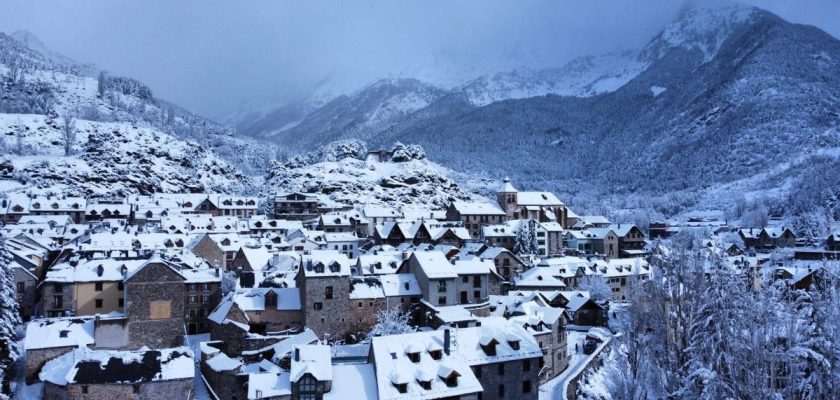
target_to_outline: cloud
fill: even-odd
[[[25,28],[38,35],[47,46],[80,61],[92,62],[113,73],[135,77],[149,84],[157,95],[214,117],[234,110],[243,105],[291,99],[330,75],[347,89],[384,76],[415,75],[456,80],[477,73],[520,66],[542,67],[559,65],[577,56],[640,47],[677,13],[683,2],[671,0],[615,0],[611,1],[545,0],[500,1],[496,0],[418,1],[250,1],[186,0],[177,2],[158,0],[136,1],[91,0],[83,2],[7,0],[0,21],[6,32]],[[799,18],[809,18],[797,7],[787,7],[780,1],[754,1],[800,12]]]

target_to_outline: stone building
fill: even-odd
[[[125,278],[126,306],[126,315],[128,319],[129,347],[138,348],[144,346],[152,348],[160,348],[176,346],[183,343],[185,310],[184,301],[186,295],[185,278],[172,266],[168,262],[158,258],[153,258]]]
[[[305,326],[313,330],[319,337],[342,338],[350,331],[346,314],[350,298],[350,287],[349,282],[351,267],[351,262],[344,254],[328,250],[313,250],[311,254],[303,256],[296,279],[297,285],[300,289],[302,307]]]
[[[497,193],[497,201],[499,205],[504,211],[508,219],[531,219],[541,222],[555,222],[560,224],[564,228],[569,228],[567,217],[568,211],[564,203],[559,200],[553,193],[547,192],[522,192],[517,190],[511,183],[509,179],[505,179],[502,187]]]
[[[95,400],[126,399],[192,399],[194,380],[194,365],[191,351],[186,347],[175,348],[129,352],[123,351],[93,351],[80,349],[62,356],[46,365],[40,376],[44,383],[43,400],[91,399]]]
[[[460,221],[467,230],[471,237],[480,237],[482,227],[490,225],[496,225],[504,222],[507,218],[506,213],[498,205],[493,203],[471,202],[463,202],[457,201],[451,203],[447,209],[446,216],[446,221]]]

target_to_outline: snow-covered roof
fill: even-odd
[[[456,201],[451,204],[461,215],[497,215],[501,216],[506,214],[496,203],[484,202],[468,202]]]
[[[294,347],[289,378],[291,382],[296,382],[306,374],[310,374],[319,381],[331,381],[333,378],[333,373],[331,359],[331,351],[330,346],[321,344],[307,345],[299,345]]]
[[[429,279],[456,278],[458,275],[453,265],[448,261],[443,253],[436,251],[420,251],[412,253],[412,255],[416,260],[419,267]]]
[[[463,258],[457,259],[454,262],[454,270],[459,275],[467,275],[488,274],[496,270],[494,263],[492,261],[474,256],[468,256]]]
[[[517,197],[517,203],[521,206],[563,206],[564,204],[552,192],[518,192]]]
[[[372,341],[372,352],[374,357],[377,388],[380,400],[415,399],[434,399],[459,396],[482,392],[482,388],[464,357],[456,352],[442,353],[440,360],[435,360],[426,349],[431,348],[444,349],[444,330],[374,337]],[[457,373],[457,384],[449,388],[442,378],[449,377],[453,373]],[[419,356],[418,362],[413,362],[409,357],[409,353],[417,352]],[[396,384],[406,384],[406,393],[401,393]],[[418,381],[430,381],[429,389],[424,388]]]
[[[195,373],[195,369],[192,351],[187,347],[178,347],[165,349],[128,351],[78,349],[49,362],[49,366],[45,366],[39,376],[41,380],[48,381],[61,385],[68,383],[89,384],[132,383],[186,379],[193,380]]]
[[[406,273],[404,274],[389,274],[377,276],[382,284],[382,289],[386,297],[401,296],[417,296],[421,295],[421,290],[415,275],[411,273]]]
[[[364,363],[366,364],[338,364],[332,366],[333,372],[333,376],[331,388],[329,392],[324,393],[324,400],[365,399],[377,399],[377,384],[375,372],[373,364]]]
[[[248,374],[248,399],[253,400],[279,397],[290,396],[292,391],[289,372],[282,371],[280,372],[269,372]]]
[[[102,259],[80,260],[74,268],[73,262],[65,262],[54,265],[46,274],[45,282],[60,282],[65,283],[78,282],[89,282],[122,281],[128,275],[146,263],[147,259],[130,259],[120,260],[108,258],[100,258]]]
[[[24,346],[25,350],[31,350],[64,347],[85,347],[94,343],[94,318],[67,317],[65,318],[54,318],[31,320],[26,327],[26,334],[24,340]]]
[[[344,253],[340,253],[332,250],[312,250],[309,255],[304,255],[301,260],[304,276],[309,277],[332,276],[349,276],[351,271],[350,260]]]

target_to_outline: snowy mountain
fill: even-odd
[[[271,139],[291,149],[310,149],[322,144],[345,139],[368,139],[374,134],[390,128],[393,124],[418,110],[427,107],[447,93],[443,90],[414,79],[385,79],[376,82],[348,96],[341,96],[329,102],[322,107],[306,115],[304,119],[285,129],[270,135]],[[289,106],[276,111],[290,110]]]
[[[413,107],[382,124],[365,124],[386,96],[350,96],[313,113],[323,117],[308,119],[281,140],[285,143],[310,148],[337,138],[363,138],[375,147],[399,141],[421,144],[433,160],[457,170],[487,173],[496,177],[509,176],[525,188],[541,187],[559,192],[574,205],[608,201],[617,207],[647,205],[669,214],[682,207],[729,207],[741,199],[771,198],[779,202],[795,202],[801,210],[821,201],[809,179],[826,176],[816,168],[836,168],[839,162],[840,88],[840,41],[814,27],[789,23],[764,10],[740,5],[690,8],[664,29],[642,49],[598,57],[583,58],[556,69],[533,71],[519,69],[509,73],[486,75],[450,90],[423,108]],[[828,185],[840,186],[840,176],[834,175]]]
[[[484,106],[501,100],[528,98],[552,94],[564,96],[585,97],[615,91],[647,68],[647,63],[640,59],[639,54],[633,50],[596,56],[587,56],[578,58],[559,68],[553,68],[536,71],[522,68],[509,72],[486,75],[471,81],[456,89],[456,93],[462,93],[472,106]]]
[[[98,74],[93,66],[80,64],[49,50],[30,32],[18,32],[11,36],[0,33],[0,145],[6,165],[13,165],[17,184],[6,180],[3,185],[15,187],[24,181],[31,190],[66,190],[77,193],[176,191],[251,191],[251,176],[260,175],[276,154],[276,147],[232,135],[231,129],[156,98],[148,87],[130,78]],[[64,156],[64,140],[62,136],[64,116],[75,118],[76,137],[70,144],[70,156]]]
[[[424,150],[417,146],[405,146],[398,144],[391,148],[391,157],[384,160],[368,156],[367,147],[361,141],[342,141],[329,144],[315,151],[297,156],[284,163],[276,163],[268,170],[265,188],[316,194],[326,204],[383,204],[391,206],[411,205],[443,208],[453,200],[483,199],[475,193],[479,186],[486,186],[486,182],[474,182],[426,159]],[[456,181],[465,182],[467,186],[460,186]]]
[[[79,64],[65,57],[48,50],[33,34],[24,31],[16,33],[14,37],[0,33],[0,73],[4,77],[0,100],[0,112],[10,114],[45,114],[52,109],[60,115],[72,114],[81,119],[92,121],[125,123],[155,129],[182,139],[195,140],[251,175],[263,171],[268,161],[273,158],[276,151],[275,147],[233,135],[232,129],[155,97],[151,90],[142,83],[130,78],[106,75],[100,77],[93,66]]]

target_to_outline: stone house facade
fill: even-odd
[[[185,278],[162,260],[151,260],[126,278],[125,282],[126,294],[126,314],[128,319],[129,341],[129,347],[138,347],[147,346],[151,348],[173,347],[183,343],[184,327],[184,318]]]

